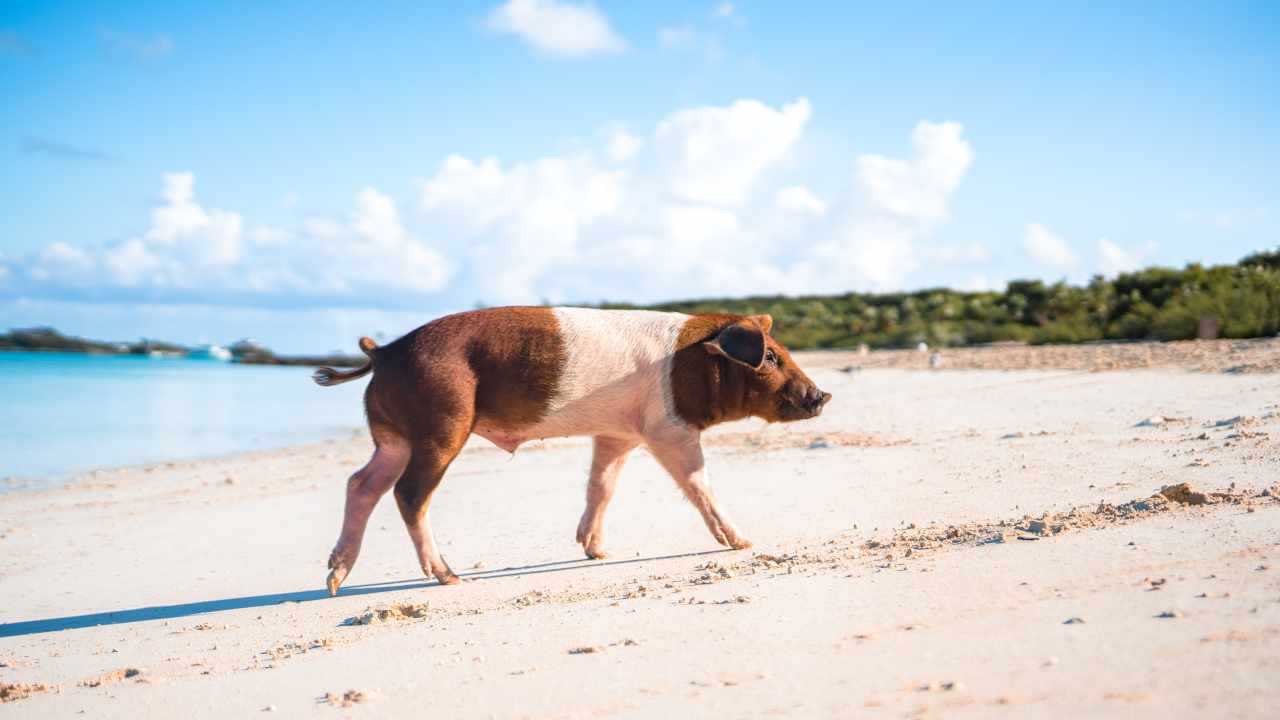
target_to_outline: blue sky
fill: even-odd
[[[157,336],[192,342],[255,336],[287,352],[347,348],[360,333],[400,334],[440,313],[487,303],[647,300],[750,293],[1001,286],[1013,277],[1077,280],[1141,265],[1228,262],[1277,242],[1280,219],[1280,12],[1273,3],[1130,4],[1085,8],[1046,4],[894,4],[889,7],[749,3],[494,2],[481,3],[288,4],[0,3],[0,216],[0,327],[43,323],[99,338]]]

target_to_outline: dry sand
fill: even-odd
[[[784,427],[745,422],[715,430],[706,441],[718,498],[757,546],[748,551],[721,551],[651,458],[639,452],[627,466],[606,522],[608,561],[587,561],[573,542],[590,451],[585,440],[555,440],[523,448],[513,457],[477,440],[454,465],[432,507],[446,559],[470,582],[447,588],[421,578],[393,502],[378,507],[359,563],[337,599],[324,593],[325,561],[338,529],[345,477],[368,456],[364,437],[221,459],[90,473],[65,488],[0,495],[0,717],[241,717],[268,711],[286,716],[585,717],[807,717],[860,715],[892,717],[1275,717],[1280,688],[1280,375],[1189,371],[1235,367],[1195,345],[1169,369],[1126,371],[1057,370],[924,372],[893,369],[839,370],[850,363],[832,354],[801,356],[820,385],[836,395],[823,418]]]

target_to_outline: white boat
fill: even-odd
[[[187,356],[192,359],[198,359],[211,360],[225,362],[230,361],[232,357],[231,351],[224,347],[217,345],[204,345],[193,348]]]

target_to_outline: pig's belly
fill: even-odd
[[[608,435],[612,437],[632,437],[639,439],[643,437],[646,427],[652,426],[655,420],[660,424],[666,422],[666,414],[661,407],[653,408],[643,406],[621,407],[611,403],[601,407],[594,403],[571,403],[550,413],[536,424],[523,427],[508,427],[497,421],[481,419],[473,429],[473,433],[482,437],[508,452],[513,452],[522,444],[529,441],[557,437]]]

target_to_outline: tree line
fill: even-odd
[[[1207,267],[1193,263],[1181,269],[1153,267],[1106,278],[1097,275],[1085,286],[1029,280],[1011,281],[1003,291],[964,292],[940,288],[888,294],[847,293],[838,295],[774,296],[678,301],[645,306],[604,302],[603,307],[640,308],[691,313],[772,314],[776,339],[794,349],[854,347],[862,343],[879,348],[911,347],[923,341],[940,347],[1011,341],[1035,344],[1120,340],[1178,340],[1202,337],[1248,338],[1280,334],[1280,250],[1253,253],[1234,264]]]

